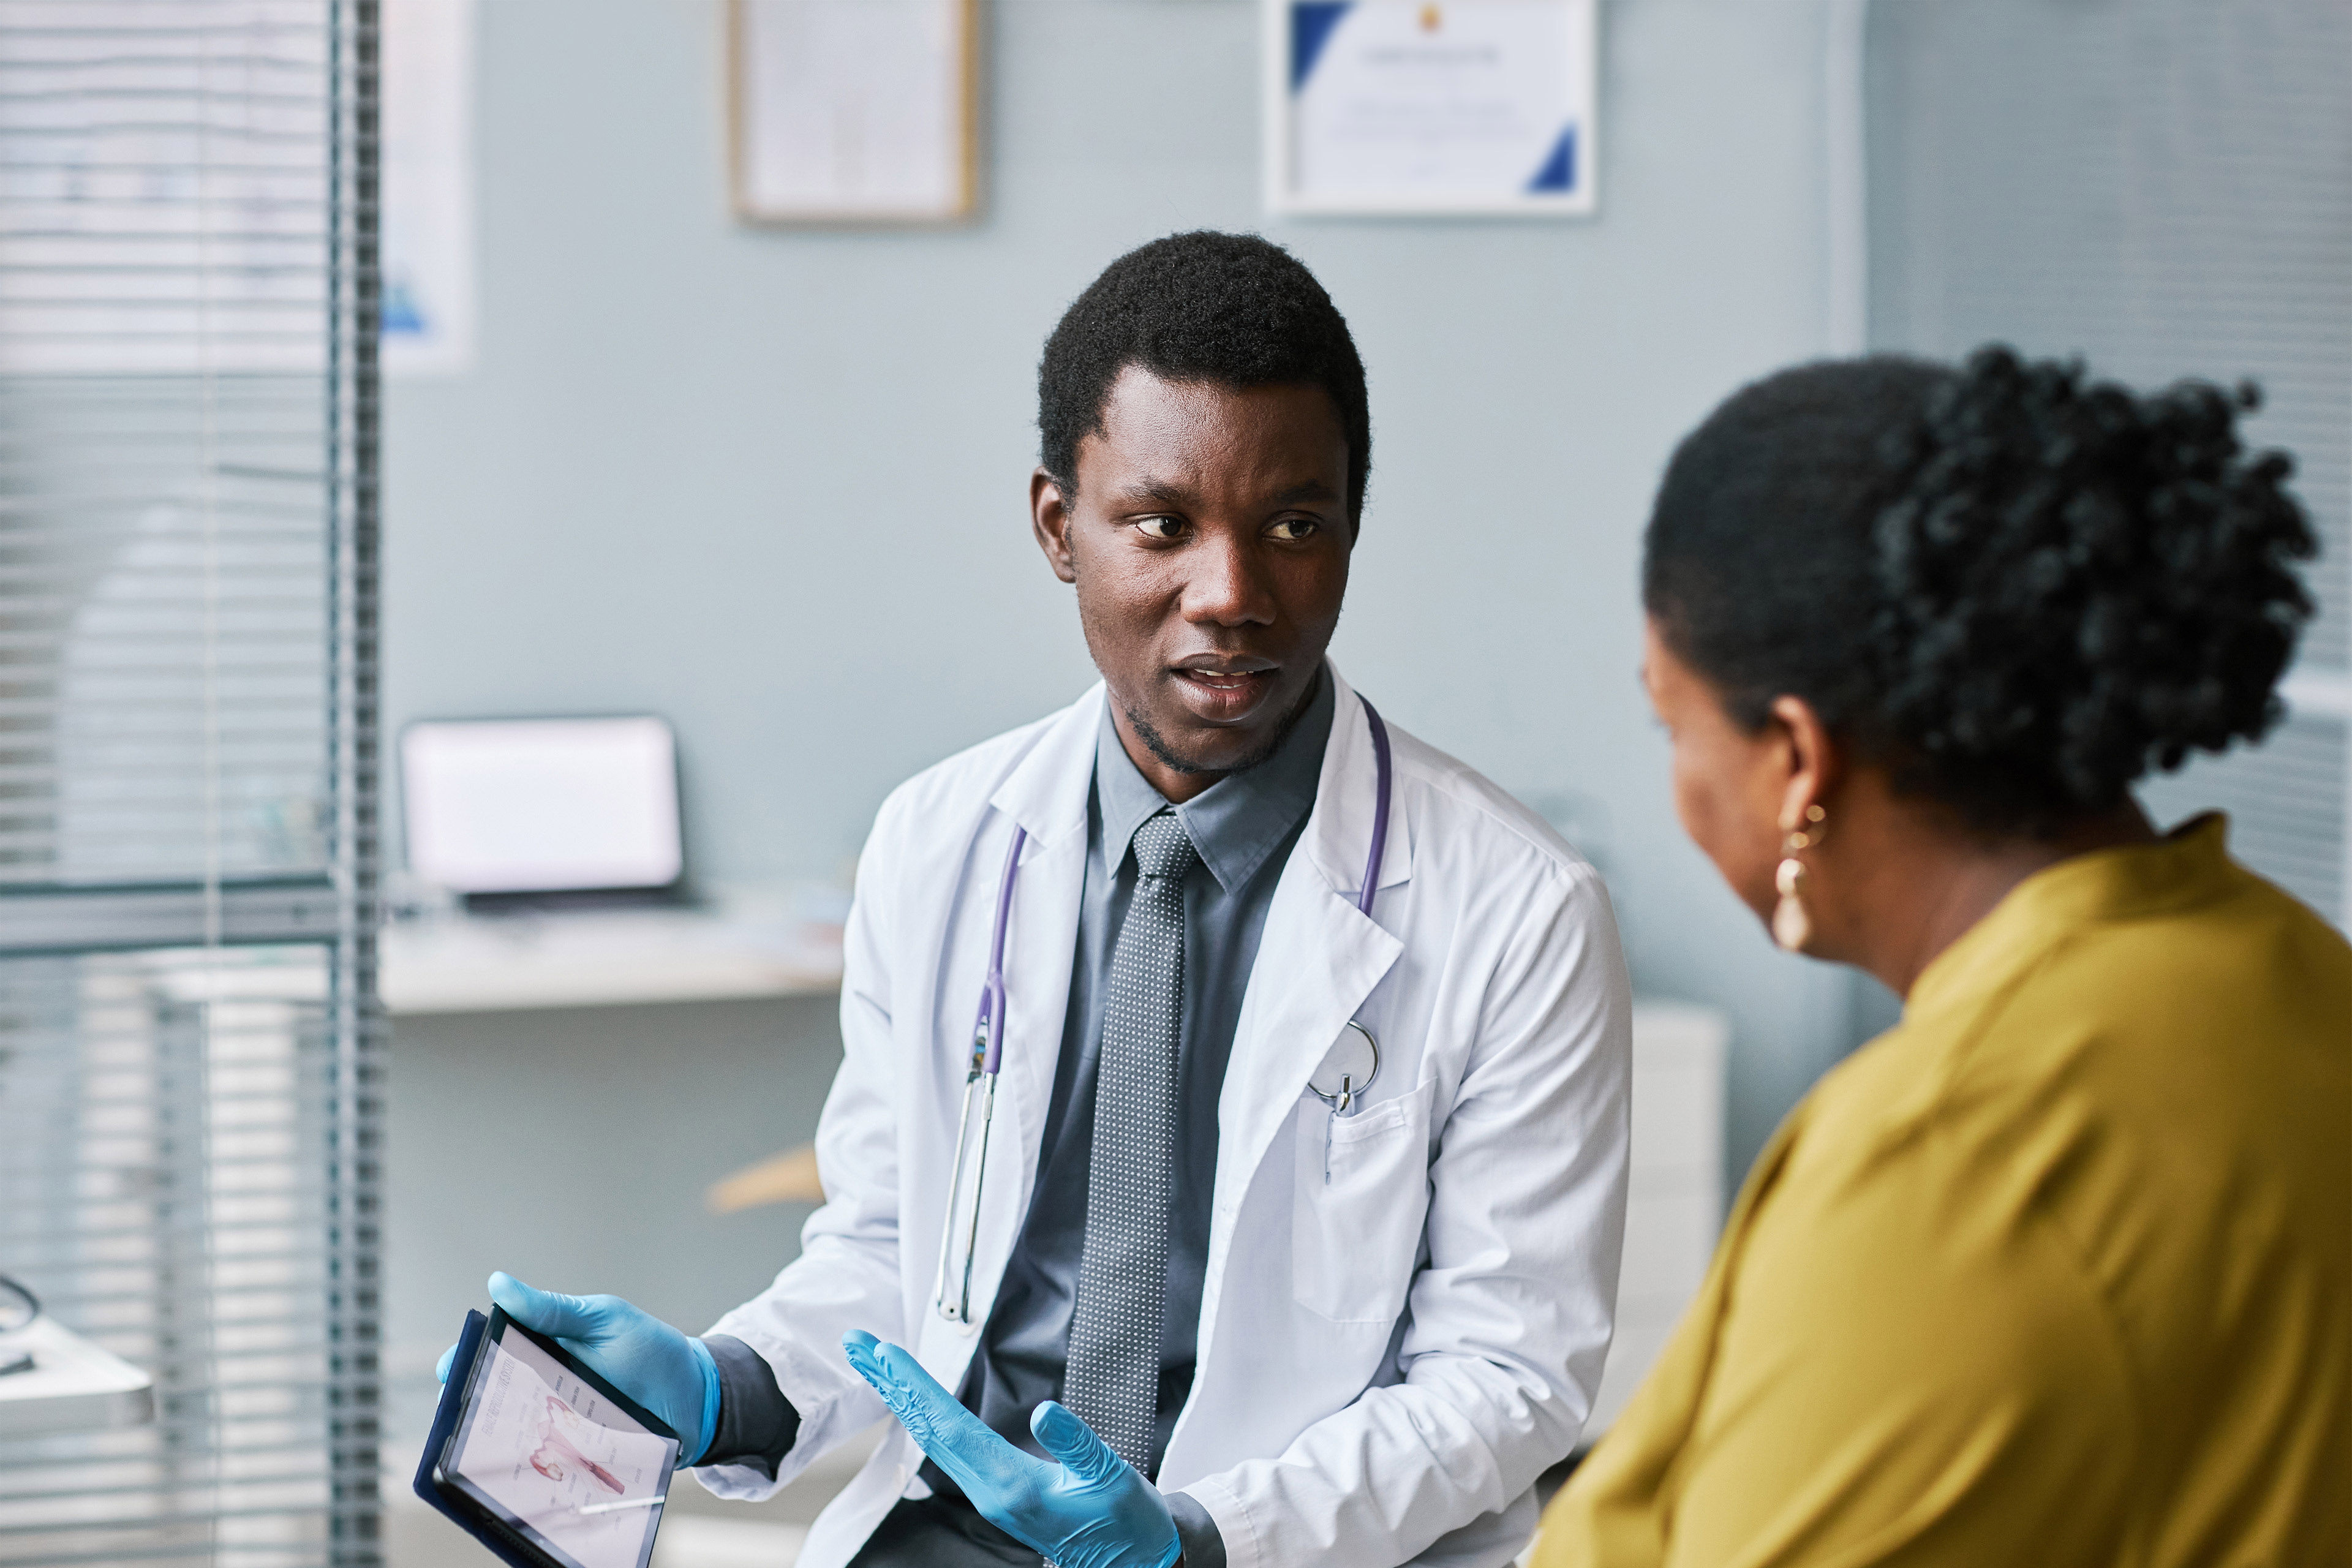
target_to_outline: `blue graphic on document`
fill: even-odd
[[[380,326],[383,334],[424,336],[427,330],[427,324],[413,287],[407,278],[394,275],[386,279],[381,302]]]
[[[1533,193],[1568,193],[1576,187],[1576,125],[1572,122],[1564,128],[1549,154],[1527,188]]]
[[[1352,0],[1298,0],[1291,8],[1291,60],[1290,89],[1294,94],[1300,91],[1335,29],[1351,7]]]

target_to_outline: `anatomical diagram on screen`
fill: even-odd
[[[466,1481],[583,1568],[638,1568],[661,1510],[649,1503],[662,1489],[675,1443],[646,1428],[521,1335],[510,1331],[486,1350],[490,1362],[471,1408],[454,1469]]]

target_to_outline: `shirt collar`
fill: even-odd
[[[1230,894],[1246,883],[1273,851],[1312,808],[1336,707],[1333,680],[1324,672],[1308,704],[1270,757],[1249,770],[1227,775],[1175,811],[1202,858],[1224,891]],[[1135,830],[1169,803],[1132,763],[1118,737],[1107,696],[1098,730],[1095,782],[1107,860],[1115,868],[1123,860]]]
[[[2155,842],[2106,848],[2068,858],[2029,876],[2015,886],[1984,916],[1929,963],[1915,981],[1906,1002],[1906,1020],[1979,1000],[2054,943],[2085,926],[2155,916],[2225,895],[2244,876],[2227,854],[2227,818],[2217,813],[2199,816]]]

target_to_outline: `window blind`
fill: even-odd
[[[0,1422],[0,1563],[374,1563],[376,1528],[376,1175],[381,1026],[373,998],[375,864],[375,5],[357,0],[0,0],[0,1268],[31,1284],[58,1320],[153,1374],[157,1421],[127,1430],[26,1436]]]
[[[1863,23],[1863,132],[1868,339],[1872,347],[1953,356],[1996,339],[2034,354],[2084,354],[2097,373],[2147,388],[2191,374],[2226,384],[2252,377],[2266,395],[2248,438],[2290,450],[2324,549],[2308,577],[2323,612],[2306,634],[2288,721],[2262,746],[2197,763],[2145,790],[2152,812],[2167,824],[2212,805],[2231,810],[2237,854],[2340,922],[2347,920],[2347,813],[2352,813],[2352,10],[2332,0],[1872,0]]]

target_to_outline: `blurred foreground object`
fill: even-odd
[[[709,1187],[706,1201],[711,1213],[723,1215],[774,1204],[823,1204],[824,1197],[819,1176],[816,1154],[814,1144],[804,1144],[743,1169]]]

